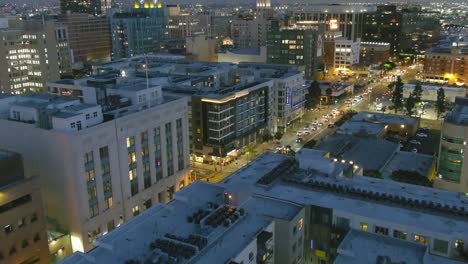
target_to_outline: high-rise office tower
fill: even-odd
[[[164,38],[165,28],[165,20],[163,8],[140,8],[138,9],[134,9],[124,12],[116,12],[110,16],[110,21],[112,36],[112,56],[114,59],[123,58],[131,56],[156,52],[160,51],[162,39]]]
[[[362,38],[363,32],[363,28],[366,14],[373,13],[377,10],[375,6],[359,5],[308,5],[302,10],[293,11],[293,16],[297,22],[319,24],[326,25],[328,31],[341,31],[346,38],[354,41],[358,38]]]
[[[108,8],[110,8],[112,1],[110,0],[60,0],[60,5],[62,13],[68,13],[66,12],[77,13],[85,13],[94,15],[98,15],[105,14]]]
[[[51,21],[10,20],[7,28],[0,28],[0,55],[0,80],[0,92],[19,94],[27,92],[36,92],[45,91],[47,81],[60,78],[60,66],[67,68],[65,61],[61,66],[60,52],[56,50],[62,51],[67,48],[67,44],[66,40],[56,38],[56,25]],[[61,55],[66,56],[66,51]],[[57,44],[60,42],[62,47]]]
[[[364,27],[362,36],[362,40],[367,42],[388,43],[390,44],[390,53],[393,58],[398,55],[400,51],[401,20],[401,13],[397,10],[395,5],[383,5],[381,6],[377,6],[377,11],[373,13],[366,13],[364,20]]]
[[[323,47],[322,46],[322,32],[319,26],[304,26],[286,27],[274,26],[268,36],[267,47],[267,63],[297,65],[305,72],[305,77],[308,79],[313,79],[322,62]]]
[[[63,14],[58,17],[58,21],[68,29],[68,39],[71,55],[71,63],[74,64],[80,62],[84,62],[96,60],[107,61],[111,59],[111,43],[110,28],[108,20],[105,18],[97,17],[86,14]]]

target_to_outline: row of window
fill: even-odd
[[[85,153],[84,157],[85,175],[87,186],[89,209],[89,214],[91,218],[96,216],[99,214],[99,210],[97,188],[95,177],[94,158],[93,151]],[[103,195],[105,202],[106,210],[112,207],[113,205],[112,186],[110,173],[109,152],[108,146],[104,146],[99,149],[99,153],[101,162],[102,179]]]
[[[22,217],[22,218],[18,220],[17,226],[15,226],[12,224],[11,224],[4,226],[4,233],[8,235],[8,234],[13,233],[16,227],[19,229],[24,228],[27,224],[27,217]],[[33,223],[37,221],[38,219],[37,215],[38,214],[34,213],[29,217],[29,223]]]
[[[31,243],[30,240],[26,238],[27,239],[23,239],[20,245],[21,249],[24,249],[28,247],[28,246],[41,240],[39,233],[36,233],[32,239]],[[14,244],[9,248],[8,252],[8,256],[12,256],[18,253],[18,247]],[[3,252],[0,252],[0,261],[2,261],[5,257],[3,254]]]
[[[389,228],[375,225],[373,232],[380,235],[390,236],[391,235],[392,237],[404,240],[408,240],[408,234],[406,231],[394,229],[392,234],[389,233]],[[448,254],[448,250],[449,242],[444,240],[434,239],[432,247],[433,252],[441,254],[446,255]],[[429,238],[425,236],[418,234],[413,234],[412,239],[415,242],[419,243],[423,245],[429,245]],[[360,222],[360,229],[367,232],[370,231],[368,223]]]

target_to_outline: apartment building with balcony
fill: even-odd
[[[103,75],[74,80],[62,80],[49,83],[50,93],[46,95],[14,96],[3,95],[0,102],[3,117],[0,121],[2,128],[0,145],[6,149],[17,151],[23,155],[26,167],[35,167],[40,174],[48,216],[63,229],[70,233],[73,251],[87,251],[93,248],[93,242],[96,237],[106,234],[117,226],[139,214],[156,203],[170,201],[174,193],[188,184],[187,179],[189,168],[188,101],[185,97],[164,95],[160,86],[147,84],[144,79],[119,77],[114,75]]]
[[[21,155],[10,151],[0,150],[0,167],[2,174],[0,177],[0,226],[2,229],[0,233],[0,263],[50,263],[49,252],[43,203],[38,175],[32,171],[24,168]]]

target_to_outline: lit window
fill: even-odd
[[[138,204],[136,207],[135,205],[132,209],[133,216],[135,216],[139,214],[139,209]]]
[[[131,181],[137,177],[136,173],[136,169],[133,169],[129,171],[129,177],[130,181]]]
[[[302,217],[298,222],[298,229],[301,230],[302,230],[304,224],[304,220]]]
[[[360,225],[360,230],[364,231],[368,231],[368,224],[366,223],[361,222]]]
[[[415,234],[414,233],[413,239],[414,241],[424,245],[427,245],[427,241],[426,237],[421,235]]]

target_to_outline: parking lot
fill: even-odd
[[[411,151],[423,154],[434,155],[438,152],[438,148],[440,139],[440,131],[428,128],[423,128],[417,131],[419,132],[415,136],[411,137],[405,142],[402,143],[403,147],[402,148],[403,151]]]

